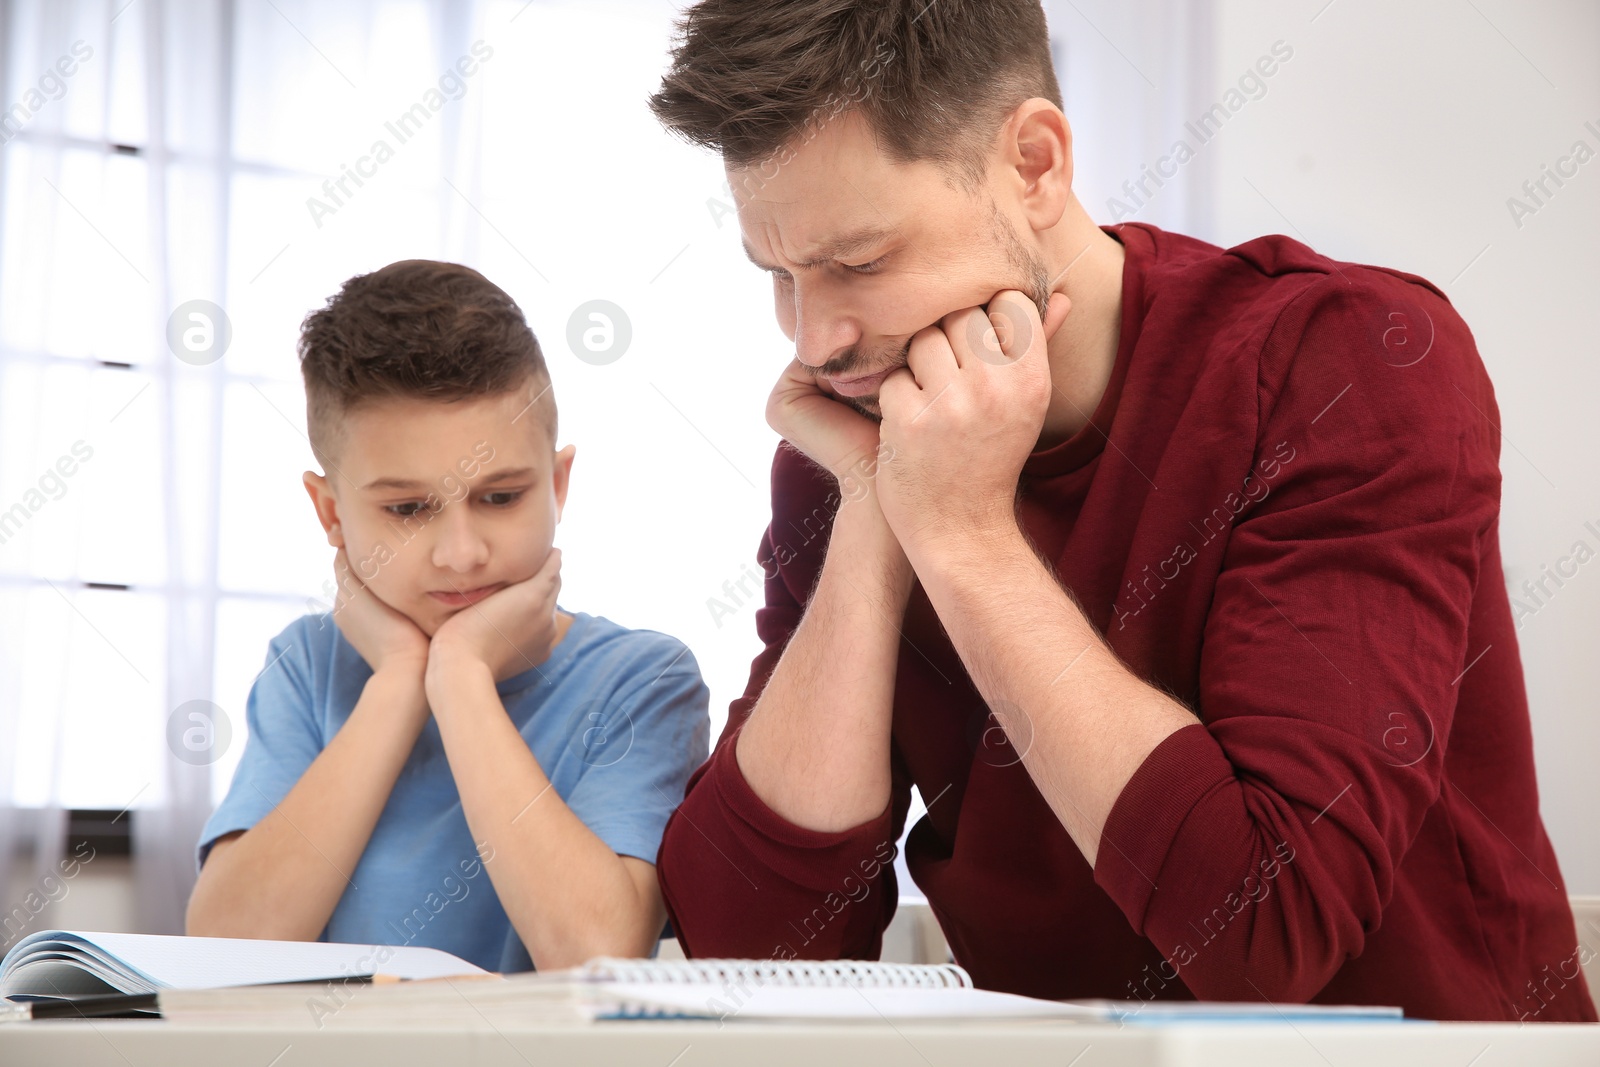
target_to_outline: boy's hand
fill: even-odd
[[[425,685],[432,689],[446,672],[463,665],[481,662],[498,682],[546,661],[559,634],[556,601],[560,588],[560,550],[553,548],[540,570],[533,577],[510,585],[452,615],[435,632],[428,655]]]
[[[375,674],[384,669],[414,671],[419,677],[426,666],[429,652],[429,638],[409,618],[380,601],[353,572],[345,549],[341,546],[336,553],[334,568],[337,593],[333,613],[335,622],[347,640],[361,655]]]

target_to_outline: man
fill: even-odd
[[[1495,399],[1468,329],[1437,288],[1411,274],[1330,260],[1282,236],[1224,249],[1141,224],[1097,228],[1072,193],[1072,151],[1038,0],[705,0],[687,11],[673,64],[651,106],[669,130],[723,154],[749,258],[772,273],[777,320],[797,351],[770,398],[767,419],[786,438],[773,463],[773,517],[758,554],[768,580],[756,624],[766,647],[711,759],[698,772],[664,838],[657,869],[683,946],[697,956],[875,957],[897,896],[890,863],[915,784],[929,809],[908,836],[907,861],[959,960],[982,986],[1047,997],[1116,997],[1385,1003],[1436,1019],[1594,1019],[1560,873],[1539,817],[1525,694],[1498,551],[1499,439]]]

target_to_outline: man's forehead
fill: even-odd
[[[795,261],[801,267],[813,267],[835,260],[849,258],[879,245],[894,235],[896,231],[880,223],[854,227],[813,240],[798,251]],[[765,268],[769,266],[756,252],[748,238],[742,237],[741,242],[748,258],[758,266]]]

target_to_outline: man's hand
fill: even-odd
[[[429,637],[407,617],[380,601],[353,572],[345,548],[339,547],[334,562],[336,593],[333,618],[348,642],[355,648],[375,674],[385,669],[412,672],[420,679],[429,657]]]
[[[561,550],[553,548],[540,570],[533,577],[510,585],[452,615],[435,632],[428,655],[425,683],[435,709],[441,705],[432,699],[434,689],[448,672],[473,663],[485,665],[497,682],[538,665],[547,659],[560,634],[556,601],[560,588]]]
[[[1063,294],[1053,294],[1043,324],[1031,299],[1014,289],[997,293],[986,309],[971,308],[953,313],[912,337],[907,366],[892,373],[880,387],[882,441],[892,458],[878,468],[878,497],[886,519],[915,564],[922,546],[958,533],[978,536],[1015,530],[1014,505],[1021,468],[1039,439],[1052,391],[1047,345],[1071,308]]]
[[[826,390],[806,366],[796,358],[785,369],[769,398],[766,414],[769,425],[785,439],[814,462],[829,470],[842,482],[853,468],[879,450],[879,433],[877,425]]]

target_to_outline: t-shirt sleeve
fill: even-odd
[[[709,743],[709,693],[693,655],[680,641],[652,633],[648,651],[633,662],[628,683],[618,686],[612,699],[596,714],[587,715],[572,743],[580,747],[585,768],[566,801],[569,808],[619,856],[633,856],[654,864],[665,824],[682,798],[690,774],[706,759]]]
[[[1316,994],[1383,920],[1397,871],[1439,793],[1461,678],[1486,650],[1469,642],[1480,564],[1499,512],[1498,440],[1493,392],[1466,326],[1446,301],[1425,288],[1348,272],[1322,281],[1284,310],[1263,351],[1257,464],[1241,493],[1254,503],[1237,511],[1206,623],[1200,667],[1200,724],[1176,732],[1155,749],[1126,785],[1106,822],[1094,876],[1139,930],[1179,968],[1192,992],[1205,999],[1303,1001]]]
[[[203,827],[197,847],[197,871],[203,865],[214,841],[228,833],[250,829],[285,797],[324,747],[312,696],[310,642],[318,617],[306,617],[288,627],[270,642],[264,666],[251,687],[246,710],[247,737],[244,750],[226,796]]]

